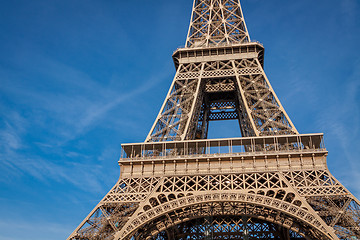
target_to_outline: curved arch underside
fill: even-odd
[[[168,240],[172,239],[174,240],[197,239],[205,240],[212,239],[246,239],[250,240],[255,239],[276,239],[283,240],[281,239],[291,240],[296,239],[300,240],[306,238],[300,234],[279,225],[271,223],[258,219],[245,216],[210,216],[206,217],[196,218],[179,224],[165,230],[150,238],[152,240]]]
[[[281,210],[284,203],[279,202],[279,207],[278,209],[259,204],[255,204],[250,202],[232,201],[206,201],[185,205],[162,213],[153,218],[146,221],[141,224],[124,238],[124,239],[191,239],[205,239],[198,236],[194,238],[195,235],[190,236],[184,235],[180,238],[176,238],[175,235],[171,236],[172,232],[184,227],[190,223],[195,221],[209,221],[209,219],[218,221],[211,223],[213,227],[217,226],[217,238],[209,238],[212,239],[251,239],[249,238],[241,238],[245,233],[239,229],[244,229],[244,223],[250,229],[254,229],[264,223],[269,228],[276,228],[278,236],[285,229],[289,232],[298,236],[307,237],[304,239],[330,239],[326,234],[309,222],[296,216],[285,210]],[[232,237],[232,235],[223,235],[219,229],[230,229],[232,228],[237,231],[237,237]],[[144,219],[144,212],[138,216]],[[218,225],[222,218],[224,225]],[[279,238],[262,238],[265,239],[281,239]],[[236,228],[234,224],[237,220]],[[167,235],[168,238],[163,237]],[[294,208],[297,206],[291,206]],[[225,221],[227,218],[227,224]]]

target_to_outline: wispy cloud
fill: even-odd
[[[347,162],[341,167],[348,166],[348,169],[342,169],[341,177],[341,181],[347,186],[358,196],[360,196],[360,184],[359,180],[360,164],[359,160],[360,152],[359,146],[360,144],[359,136],[360,132],[360,71],[360,58],[358,61],[353,64],[353,73],[346,79],[341,80],[344,85],[341,89],[338,89],[338,94],[334,96],[329,96],[331,98],[319,114],[321,116],[318,121],[317,124],[320,129],[329,134],[328,138],[332,138],[331,141],[336,143],[342,153],[337,157],[342,157],[339,159],[334,159],[339,166],[343,161]],[[341,173],[335,173],[336,175]]]
[[[67,149],[69,142],[74,140],[85,134],[103,121],[110,111],[121,106],[126,110],[130,102],[135,102],[138,97],[151,89],[169,76],[169,71],[163,71],[159,74],[142,81],[131,87],[121,88],[117,85],[99,83],[83,72],[38,53],[31,52],[33,64],[27,55],[16,56],[15,62],[22,61],[21,65],[27,67],[26,71],[36,72],[40,80],[33,82],[26,81],[26,74],[18,75],[15,70],[7,69],[0,69],[0,75],[4,84],[0,87],[0,91],[12,101],[19,106],[17,110],[12,109],[0,102],[0,107],[4,111],[0,114],[2,122],[0,126],[0,160],[6,167],[0,177],[0,181],[8,181],[8,176],[19,177],[26,174],[44,182],[51,180],[59,182],[67,182],[85,191],[92,191],[99,192],[103,191],[104,171],[101,161],[96,162],[97,157],[99,160],[105,156],[89,156],[77,151]],[[54,160],[51,155],[47,158],[45,153],[48,151],[57,155]],[[38,148],[39,154],[34,153],[32,148]],[[87,159],[92,161],[83,161]]]
[[[0,238],[3,240],[26,239],[29,240],[45,240],[63,237],[68,235],[72,231],[71,227],[56,223],[35,221],[26,221],[19,219],[13,220],[15,219],[9,220],[3,218],[0,222]]]
[[[104,116],[111,110],[121,104],[136,99],[136,96],[140,96],[143,93],[149,90],[160,82],[168,75],[162,73],[162,76],[159,75],[151,78],[140,86],[126,93],[116,93],[117,97],[113,99],[108,100],[101,103],[97,103],[92,105],[86,110],[84,115],[78,124],[77,129],[77,133],[80,134],[86,129],[98,120]]]
[[[30,59],[26,56],[17,56],[25,62],[21,65],[28,65],[30,69],[26,70],[35,72],[42,78],[37,83],[24,81],[26,75],[19,76],[13,71],[6,70],[0,71],[4,84],[0,90],[9,95],[15,95],[18,103],[28,105],[36,111],[33,116],[37,122],[49,126],[49,131],[53,131],[57,128],[63,127],[60,132],[63,137],[64,142],[74,139],[77,135],[82,134],[91,128],[94,123],[106,115],[111,110],[122,104],[134,101],[136,97],[148,91],[168,76],[169,71],[163,71],[156,75],[142,81],[133,82],[139,85],[130,85],[134,87],[122,89],[117,85],[107,85],[96,81],[86,74],[74,68],[37,53],[31,53],[32,59],[36,64],[31,63],[23,59]],[[56,126],[51,126],[48,120],[49,116],[56,120]],[[48,89],[48,85],[54,85],[56,82],[57,89],[52,88]]]
[[[25,119],[15,112],[11,112],[5,121],[3,128],[0,131],[0,139],[1,143],[0,148],[0,159],[2,166],[2,173],[0,177],[0,181],[5,182],[14,177],[20,177],[25,174],[32,176],[42,181],[54,180],[60,182],[68,182],[86,191],[93,191],[98,192],[103,191],[101,182],[103,181],[99,178],[102,168],[100,165],[88,165],[79,163],[67,162],[56,163],[51,159],[46,159],[28,152],[25,150],[32,147],[31,143],[24,141],[23,139],[27,133],[25,127],[27,124]],[[91,189],[87,188],[90,184]]]

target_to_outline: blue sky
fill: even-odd
[[[119,175],[118,161],[121,143],[140,142],[144,140],[160,108],[175,72],[171,58],[172,51],[184,45],[191,12],[192,0],[123,1],[77,0],[14,0],[0,2],[0,235],[0,239],[5,240],[56,240],[65,239],[115,183]],[[324,132],[326,145],[329,152],[328,161],[329,169],[355,196],[360,197],[360,26],[360,2],[356,0],[305,0],[297,1],[275,0],[241,0],[251,38],[265,44],[265,70],[279,98],[300,133]],[[212,128],[213,137],[221,137],[220,132]]]

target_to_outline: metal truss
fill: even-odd
[[[212,239],[306,239],[302,236],[292,231],[274,224],[262,221],[257,219],[244,216],[241,217],[237,216],[209,216],[202,218],[197,218],[180,224],[175,227],[162,232],[152,238],[152,240],[161,240],[174,239],[178,240],[193,239],[205,239],[203,240]]]
[[[208,121],[220,120],[238,119],[242,136],[254,136],[275,135],[296,134],[297,131],[282,106],[271,86],[263,70],[260,62],[258,58],[245,58],[230,60],[197,62],[191,63],[180,63],[179,67],[169,93],[157,118],[147,138],[147,141],[169,141],[191,139],[203,139],[207,137]]]
[[[285,240],[298,239],[317,240],[360,239],[360,202],[338,181],[332,176],[327,167],[326,158],[328,153],[323,142],[323,134],[299,134],[281,104],[270,84],[263,69],[264,48],[260,43],[251,42],[238,0],[194,0],[194,4],[186,47],[175,51],[173,58],[177,71],[166,98],[145,142],[132,144],[122,144],[122,154],[119,161],[121,173],[118,182],[68,238],[68,240],[144,240],[227,239],[276,239]],[[241,138],[207,139],[209,122],[237,119],[240,127]]]
[[[243,16],[240,4],[238,0],[195,0],[194,3],[191,21],[188,35],[186,43],[186,47],[202,47],[217,46],[249,42],[250,39]]]
[[[285,136],[211,140],[132,144],[123,145],[124,153],[120,161],[122,172],[118,182],[73,234],[69,239],[73,240],[112,239],[193,239],[205,239],[205,231],[199,235],[182,231],[193,222],[224,219],[234,221],[245,218],[252,219],[248,224],[249,229],[264,224],[276,232],[270,239],[351,239],[360,237],[360,202],[330,174],[326,166],[327,151],[321,141],[322,135]],[[217,232],[213,239],[234,239],[231,234],[238,234],[239,239],[246,239],[245,232],[238,229],[243,226],[243,221],[236,227],[230,224],[219,226],[213,222],[208,228],[213,232],[226,227],[234,229],[235,233]],[[257,232],[249,235],[247,239],[256,239]],[[193,145],[202,151],[193,152]],[[199,223],[198,228],[207,227]],[[224,151],[224,147],[232,151]],[[162,154],[168,152],[167,156]]]
[[[243,176],[235,175],[225,176],[221,175],[213,176],[182,177],[163,179],[164,183],[154,186],[153,192],[143,200],[136,203],[132,202],[119,204],[121,201],[108,198],[103,200],[93,213],[71,239],[122,239],[147,239],[154,238],[163,232],[173,232],[176,228],[179,232],[179,225],[187,224],[197,218],[222,217],[226,216],[234,219],[246,216],[286,230],[286,232],[293,232],[307,239],[349,239],[354,236],[359,237],[359,221],[358,216],[353,216],[354,211],[344,212],[338,211],[338,207],[334,208],[328,205],[329,211],[336,212],[337,218],[332,220],[335,229],[326,224],[329,214],[323,215],[320,209],[309,207],[314,203],[306,196],[302,196],[287,185],[288,181],[281,182],[278,174],[248,174]],[[359,214],[359,206],[353,197],[349,196]],[[223,233],[218,239],[228,239],[229,232]],[[236,189],[231,189],[234,182],[243,186]],[[181,232],[175,236],[187,235],[187,232]],[[169,239],[177,239],[168,235]],[[349,228],[349,222],[354,224]],[[276,234],[281,234],[278,229]],[[245,232],[238,232],[239,235]],[[322,198],[327,195],[322,194]],[[278,175],[274,177],[270,175]],[[338,237],[334,234],[334,230]]]

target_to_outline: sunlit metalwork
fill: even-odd
[[[327,167],[326,158],[328,153],[323,142],[323,134],[299,134],[281,104],[263,70],[264,47],[256,42],[251,42],[238,0],[195,0],[185,48],[176,50],[172,57],[177,71],[164,103],[144,143],[123,144],[121,157],[119,161],[121,172],[119,181],[67,239],[76,240],[114,239],[118,240],[213,239],[360,239],[360,203],[343,185],[332,176]],[[238,119],[241,134],[240,138],[207,139],[209,121]]]

